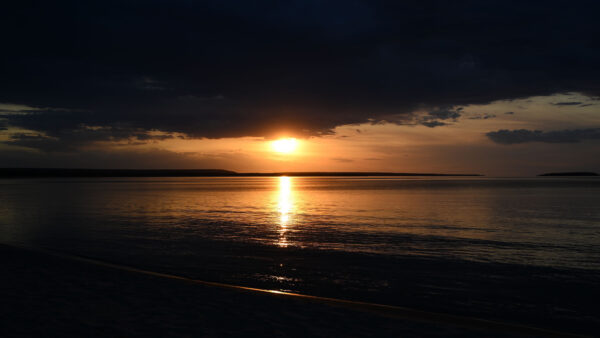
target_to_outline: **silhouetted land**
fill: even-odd
[[[546,173],[538,175],[539,176],[600,176],[598,173],[592,172],[558,172],[556,173]]]
[[[279,176],[483,176],[478,174],[454,174],[432,173],[405,173],[383,172],[280,172],[258,173],[240,173],[232,171],[220,169],[146,169],[142,170],[136,169],[76,169],[54,168],[0,168],[0,178],[25,178],[48,177],[256,177]]]

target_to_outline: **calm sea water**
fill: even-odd
[[[553,316],[567,316],[571,321],[586,315],[597,323],[599,313],[587,298],[598,294],[600,263],[600,180],[591,178],[478,179],[334,178],[273,177],[269,178],[143,178],[0,180],[0,241],[56,250],[200,279],[276,289],[410,306],[431,310],[480,315],[493,318],[511,317],[520,310],[519,320],[542,321]],[[502,303],[502,311],[494,308]]]

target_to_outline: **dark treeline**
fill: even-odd
[[[429,173],[404,173],[382,172],[281,172],[259,173],[240,173],[232,171],[220,169],[77,169],[55,168],[0,168],[0,178],[25,178],[48,177],[255,177],[278,176],[482,176],[478,174],[451,174]]]

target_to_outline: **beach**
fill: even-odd
[[[515,333],[493,333],[481,328],[473,329],[452,325],[435,323],[430,320],[406,320],[395,317],[289,297],[200,285],[189,282],[106,267],[44,253],[39,251],[0,245],[0,259],[4,270],[0,290],[2,299],[0,335],[4,337],[31,336],[52,336],[71,337],[92,336],[103,337],[126,336],[170,336],[175,337],[198,336],[214,337],[231,336],[274,336],[278,337],[331,336],[361,337],[366,336],[439,337],[452,335],[477,337],[482,335],[499,337],[519,335]]]

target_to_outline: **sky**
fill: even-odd
[[[297,171],[359,171],[477,173],[493,176],[522,176],[557,171],[600,171],[600,45],[599,2],[589,1],[109,1],[20,1],[4,6],[0,29],[0,167],[139,168],[220,168],[244,172]],[[287,154],[274,151],[272,141],[282,138],[296,138],[296,150]]]

